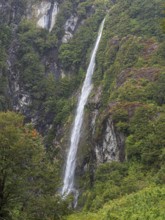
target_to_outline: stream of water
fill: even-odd
[[[63,181],[62,196],[65,197],[71,193],[73,193],[77,195],[74,185],[74,180],[76,164],[76,158],[79,141],[80,137],[80,133],[83,121],[84,112],[84,108],[87,102],[90,93],[92,88],[92,76],[94,71],[95,65],[95,59],[96,55],[99,45],[102,35],[105,19],[102,22],[99,30],[97,39],[92,53],[91,56],[90,62],[88,67],[86,75],[81,92],[78,103],[74,122],[71,134],[70,142],[70,146],[67,158],[65,173]]]

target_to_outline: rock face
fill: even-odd
[[[109,161],[119,161],[119,148],[115,131],[112,119],[110,118],[108,118],[106,122],[104,132],[103,130],[102,143],[98,145],[97,144],[95,148],[96,156],[97,163],[103,163]]]
[[[28,108],[31,103],[31,101],[30,94],[26,91],[24,89],[20,84],[20,78],[19,80],[20,74],[16,67],[15,68],[15,64],[17,61],[16,51],[18,50],[19,45],[17,41],[18,40],[14,40],[10,46],[8,51],[7,68],[7,72],[9,84],[9,94],[13,110],[18,111],[26,115],[30,114],[28,112]]]
[[[33,6],[34,10],[34,15],[36,16],[37,20],[37,25],[42,28],[48,29],[49,21],[49,13],[48,13],[51,7],[51,3],[46,1],[43,1],[38,5]]]
[[[28,19],[32,19],[36,20],[36,22],[37,26],[48,30],[51,31],[53,28],[55,24],[56,18],[57,15],[59,10],[58,3],[55,1],[42,1],[33,5],[29,5],[29,8],[27,10],[27,17]]]
[[[49,30],[50,31],[52,30],[55,24],[57,14],[59,10],[58,2],[57,1],[45,0],[40,1],[36,3],[36,1],[30,0],[26,2],[27,1],[15,0],[12,1],[8,0],[2,0],[0,3],[0,23],[4,23],[9,24],[18,25],[20,21],[24,18],[31,19],[35,21],[38,27],[44,28]]]
[[[78,22],[78,17],[75,15],[71,15],[70,17],[66,22],[64,27],[65,33],[65,34],[62,39],[63,44],[64,43],[67,43],[73,36],[73,34],[76,29]]]
[[[4,24],[11,24],[18,25],[22,18],[25,14],[26,9],[26,5],[24,1],[18,0],[12,0],[14,1],[8,0],[1,0],[0,5],[0,23]]]
[[[97,121],[100,120],[100,104],[102,92],[102,89],[100,85],[94,92],[94,96],[91,96],[89,101],[90,115],[89,120],[90,120],[89,124],[90,128],[89,129],[91,132],[91,136],[94,141],[93,142],[94,147],[93,154],[95,154],[96,164],[113,161],[121,161],[125,160],[124,149],[124,141],[125,141],[123,133],[117,131],[111,115],[107,112],[106,117],[102,120],[101,124],[97,124]],[[96,130],[100,130],[99,138],[97,137]]]

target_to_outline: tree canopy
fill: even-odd
[[[44,219],[59,219],[62,213],[67,211],[67,207],[63,208],[64,203],[55,192],[57,191],[58,186],[57,173],[58,173],[56,164],[47,160],[46,152],[42,143],[42,138],[34,128],[29,124],[24,125],[22,116],[13,112],[1,112],[0,115],[0,219],[27,219],[31,220],[33,219],[37,220]]]

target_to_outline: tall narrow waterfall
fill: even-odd
[[[62,195],[65,196],[75,191],[74,186],[74,179],[76,164],[76,158],[78,145],[80,137],[80,132],[83,120],[84,110],[84,108],[87,102],[87,100],[92,88],[92,76],[94,71],[95,63],[95,59],[99,44],[102,34],[105,19],[104,19],[100,27],[98,35],[91,57],[90,63],[87,70],[86,77],[84,81],[79,100],[77,107],[75,119],[74,124],[72,130],[70,142],[70,147],[67,159],[66,168],[63,182]]]
[[[53,7],[52,13],[49,20],[50,20],[50,23],[49,32],[51,32],[55,24],[57,15],[59,10],[58,5],[58,4],[55,0]]]

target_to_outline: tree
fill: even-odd
[[[46,156],[46,153],[42,144],[42,139],[35,129],[29,124],[23,126],[23,118],[21,115],[11,112],[1,112],[0,115],[0,219],[26,220],[39,219],[59,219],[63,213],[67,211],[66,203],[61,201],[58,195],[57,197],[58,177],[57,166],[49,161]],[[64,204],[65,208],[62,208]]]
[[[164,33],[165,31],[165,4],[163,4],[163,15],[162,26]]]
[[[7,216],[10,220],[10,213],[12,209],[23,204],[23,202],[26,196],[26,190],[29,189],[31,183],[39,166],[42,162],[42,159],[44,155],[44,149],[41,143],[41,139],[38,133],[29,125],[23,126],[23,117],[19,115],[12,112],[8,112],[6,113],[0,113],[0,217],[2,218]]]

